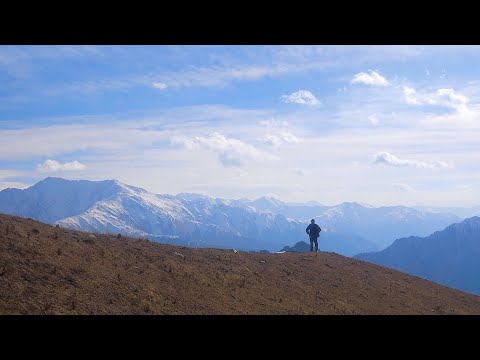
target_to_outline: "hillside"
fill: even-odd
[[[379,252],[360,254],[355,257],[357,258],[396,269],[434,281],[444,285],[470,292],[480,294],[480,217],[472,217],[459,223],[453,224],[440,231],[434,233],[427,237],[422,238],[413,236],[396,240],[391,246]]]
[[[59,228],[19,217],[0,215],[0,314],[480,314],[480,297],[458,291],[376,265],[330,253],[319,253],[317,257],[303,253],[264,254],[215,249],[197,249],[149,242],[145,240],[87,233]]]

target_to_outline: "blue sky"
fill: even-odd
[[[358,201],[379,205],[421,205],[468,206],[480,204],[476,190],[480,183],[480,75],[478,46],[0,46],[0,188],[13,187],[25,188],[48,176],[93,180],[114,179],[158,193],[197,192],[225,198],[252,198],[270,194],[286,201],[317,201],[327,204]]]

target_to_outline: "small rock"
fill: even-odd
[[[184,255],[180,253],[175,251],[174,254],[183,258],[184,258]]]
[[[266,261],[264,260],[259,261],[262,263],[266,263]]]
[[[238,253],[238,251],[234,249],[233,250],[234,253]]]

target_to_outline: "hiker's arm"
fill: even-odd
[[[310,226],[309,224],[306,229],[306,233],[309,234],[309,230]]]

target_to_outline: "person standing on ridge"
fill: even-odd
[[[313,250],[313,244],[315,244],[315,252],[318,252],[318,239],[321,229],[318,224],[316,224],[314,219],[312,219],[311,222],[306,229],[306,233],[309,234],[310,240],[310,252],[314,251]]]

